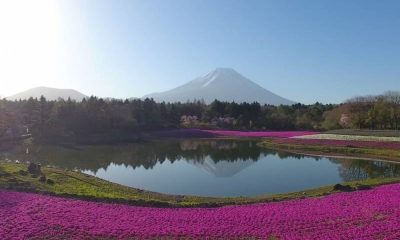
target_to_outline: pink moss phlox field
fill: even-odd
[[[400,183],[377,187],[371,190],[332,194],[321,198],[311,198],[270,203],[214,208],[153,208],[91,202],[40,195],[36,194],[5,191],[0,191],[0,236],[4,239],[93,239],[97,238],[108,239],[160,239],[234,239],[240,238],[265,239],[272,236],[278,239],[400,239]]]
[[[330,146],[343,147],[347,147],[366,148],[389,149],[400,149],[400,142],[394,142],[372,141],[365,141],[343,140],[339,140],[317,139],[303,139],[288,138],[284,139],[278,139],[273,142],[278,143],[288,144],[309,145]]]
[[[218,136],[222,136],[243,137],[262,137],[281,138],[288,138],[297,136],[301,136],[317,134],[319,132],[303,131],[239,131],[219,130],[202,130],[205,132],[211,133],[216,135]]]

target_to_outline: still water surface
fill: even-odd
[[[359,160],[319,158],[279,152],[259,147],[255,140],[192,140],[158,141],[118,145],[81,146],[72,148],[48,145],[33,145],[20,147],[3,154],[10,159],[15,159],[33,161],[68,169],[75,169],[120,184],[152,191],[174,194],[186,194],[208,196],[248,196],[296,191],[347,181],[370,178],[400,176],[400,165],[384,162]]]

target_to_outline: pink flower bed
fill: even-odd
[[[348,147],[367,148],[390,149],[400,149],[400,142],[395,142],[373,141],[363,141],[343,140],[339,140],[317,139],[291,139],[288,138],[284,139],[278,139],[273,142],[278,143],[288,144],[309,145],[331,146],[344,147]]]
[[[45,196],[36,194],[0,191],[0,235],[2,239],[155,239],[230,239],[234,238],[249,239],[265,239],[273,236],[279,239],[400,239],[400,184],[394,184],[377,187],[371,190],[334,194],[320,198],[312,198],[271,203],[237,206],[229,206],[217,208],[194,208],[190,209],[180,208],[155,208],[99,203]]]
[[[305,131],[248,131],[250,132],[244,131],[238,131],[218,130],[201,130],[204,132],[211,133],[219,136],[223,136],[244,137],[262,137],[283,138],[288,138],[297,136],[301,136],[317,134],[317,132]]]

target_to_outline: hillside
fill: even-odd
[[[29,99],[31,97],[35,98],[39,98],[43,96],[48,100],[56,100],[59,98],[66,99],[71,98],[72,100],[81,101],[87,96],[75,90],[71,89],[63,89],[44,87],[36,87],[16,94],[8,97],[6,98],[9,100]]]

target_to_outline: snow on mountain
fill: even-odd
[[[289,105],[294,104],[294,102],[279,96],[267,90],[230,68],[218,68],[203,76],[199,77],[185,84],[171,90],[159,93],[155,93],[144,96],[143,98],[152,98],[158,102],[183,102],[197,100],[203,100],[208,104],[216,99],[229,102],[233,101],[238,103],[245,102],[258,102],[262,104],[279,105]]]

